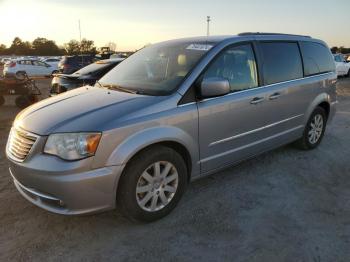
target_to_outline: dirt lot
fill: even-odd
[[[192,183],[179,205],[168,217],[151,224],[135,224],[126,220],[116,211],[91,216],[77,217],[66,217],[49,213],[34,206],[20,196],[13,184],[8,173],[4,150],[9,129],[15,116],[18,111],[10,99],[0,110],[0,261],[98,261],[102,260],[125,261],[190,261],[194,260],[219,261],[349,261],[350,253],[350,80],[344,78],[338,82],[339,102],[338,112],[320,147],[312,152],[299,151],[289,146],[270,152],[225,171]],[[42,90],[48,86],[48,81],[41,81]]]

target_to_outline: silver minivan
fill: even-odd
[[[166,215],[176,206],[190,181],[215,172],[261,153],[292,142],[304,150],[313,149],[320,144],[327,125],[334,115],[336,102],[336,79],[335,66],[331,52],[324,42],[306,36],[266,33],[243,33],[236,36],[219,36],[188,38],[163,42],[144,48],[122,62],[103,77],[93,86],[85,86],[39,102],[19,113],[14,122],[8,141],[6,150],[10,165],[9,171],[19,192],[28,200],[38,206],[52,212],[69,215],[83,214],[112,209],[116,207],[132,220],[153,221]]]

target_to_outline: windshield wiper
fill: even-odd
[[[95,83],[99,85],[99,87],[103,88],[103,86],[99,81],[95,81],[97,82]]]
[[[117,85],[109,84],[101,84],[101,83],[97,81],[96,83],[101,87],[107,88],[108,89],[115,90],[128,93],[137,94],[138,94],[138,91],[125,88]]]

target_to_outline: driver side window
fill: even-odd
[[[203,77],[204,79],[209,78],[217,77],[226,79],[229,81],[231,92],[239,91],[248,89],[253,88],[258,86],[258,77],[255,56],[251,44],[244,44],[246,45],[237,46],[229,48],[225,50],[215,58],[214,62],[208,68]]]

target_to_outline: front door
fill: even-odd
[[[226,49],[220,53],[202,75],[202,78],[218,77],[227,79],[230,83],[231,93],[224,96],[204,99],[198,102],[199,122],[199,138],[201,171],[204,173],[219,168],[255,154],[262,150],[261,144],[268,135],[268,132],[263,128],[266,124],[266,116],[269,114],[266,102],[268,90],[264,88],[259,88],[256,61],[252,44],[246,43],[247,44],[235,45]]]

